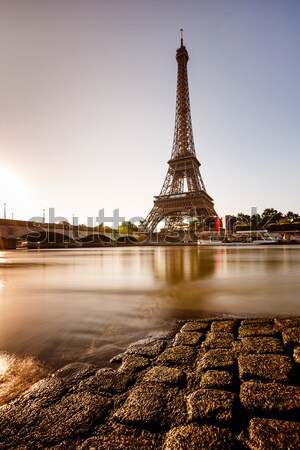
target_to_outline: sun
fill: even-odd
[[[9,166],[0,164],[0,217],[4,217],[3,216],[4,203],[7,207],[7,217],[11,215],[11,213],[16,212],[20,207],[21,201],[24,201],[24,197],[28,192],[28,185],[26,181],[18,171],[13,169]]]
[[[0,166],[0,201],[4,202],[8,201],[13,197],[14,197],[17,192],[20,192],[20,179],[17,173],[7,166],[1,165]]]

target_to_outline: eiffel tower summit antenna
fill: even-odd
[[[201,221],[208,217],[216,216],[213,200],[208,194],[205,188],[199,169],[201,164],[197,159],[193,137],[188,82],[187,64],[189,56],[185,46],[183,44],[183,29],[180,30],[181,40],[181,45],[176,52],[176,58],[178,66],[177,77],[176,111],[174,137],[171,158],[168,162],[169,167],[167,173],[163,186],[159,195],[154,197],[154,206],[143,223],[143,226],[146,231],[153,231],[161,221],[165,220],[165,228],[169,229],[173,229],[185,219],[189,217],[195,218]]]
[[[183,30],[181,27],[180,31],[181,39],[181,48],[183,45]]]

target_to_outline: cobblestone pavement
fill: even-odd
[[[213,450],[247,449],[256,450],[295,450],[300,448],[300,379],[300,317],[278,318],[230,319],[216,318],[190,321],[181,323],[177,333],[163,333],[157,338],[151,338],[132,344],[124,354],[114,358],[115,368],[98,369],[92,365],[81,363],[73,363],[59,370],[51,377],[41,380],[16,400],[0,408],[0,449],[38,449],[117,450],[121,449],[136,450]]]

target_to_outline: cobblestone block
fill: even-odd
[[[198,345],[202,338],[203,338],[203,334],[202,333],[194,332],[181,332],[176,334],[175,338],[175,342],[174,344],[175,346],[182,345],[194,346]]]
[[[248,430],[248,434],[242,432],[241,440],[245,445],[252,450],[299,450],[300,446],[300,431],[299,424],[300,423],[275,419],[255,418],[250,420]]]
[[[42,408],[46,408],[52,404],[60,399],[66,392],[66,387],[64,381],[57,377],[52,377],[43,379],[36,383],[16,402],[16,406],[19,405],[20,409],[32,408],[35,409]]]
[[[1,442],[0,448],[5,450],[20,449],[42,449],[50,447],[64,439],[73,439],[77,436],[88,433],[93,427],[98,420],[104,417],[112,406],[112,401],[107,397],[84,392],[65,396],[53,403],[44,404],[43,407],[39,402],[30,401],[25,409],[17,407],[17,403],[13,405],[6,405],[0,409],[6,416],[3,422],[0,411]]]
[[[65,383],[73,385],[92,375],[96,372],[97,368],[90,364],[76,362],[78,363],[71,363],[57,370],[54,374],[54,376],[64,380]]]
[[[203,388],[227,389],[232,387],[234,382],[234,376],[231,372],[218,370],[207,370],[202,376],[200,384],[200,387]]]
[[[232,348],[232,344],[234,340],[234,337],[232,333],[222,332],[208,332],[205,341],[202,343],[202,347],[206,349],[212,349],[221,348],[228,349]]]
[[[209,327],[209,322],[193,321],[192,322],[188,322],[184,325],[183,326],[180,331],[183,332],[196,332],[194,331],[202,332],[206,332]]]
[[[157,450],[161,448],[161,437],[158,433],[134,427],[129,427],[119,423],[110,423],[109,425],[105,424],[99,427],[97,431],[97,435],[91,437],[85,440],[80,446],[76,446],[76,450],[152,450]],[[70,450],[67,446],[61,450]]]
[[[249,323],[251,324],[240,325],[238,333],[239,333],[239,337],[262,336],[275,336],[277,332],[276,328],[271,323],[267,324],[263,323]]]
[[[237,319],[210,317],[204,320],[180,321],[184,325],[178,334],[178,323],[171,326],[170,330],[132,344],[123,354],[114,359],[122,362],[120,369],[104,368],[99,369],[82,361],[68,365],[36,383],[28,390],[12,401],[8,401],[0,407],[0,450],[42,450],[46,448],[57,450],[226,450],[279,450],[294,450],[300,448],[299,435],[300,399],[299,373],[300,367],[300,317]],[[165,349],[166,341],[174,338],[175,345]],[[206,338],[200,347],[200,335]],[[239,337],[235,340],[235,331],[239,332]],[[238,444],[236,434],[240,432]]]
[[[180,385],[184,382],[185,378],[185,374],[181,369],[172,367],[162,366],[156,366],[149,370],[144,376],[142,381],[149,382],[156,382],[172,386]]]
[[[235,394],[226,391],[211,389],[200,389],[187,396],[187,404],[188,420],[191,421],[203,420],[217,422],[231,421],[233,418],[233,414],[235,399]]]
[[[162,341],[159,341],[155,339],[149,339],[145,340],[142,340],[129,346],[126,353],[133,354],[140,356],[151,357],[155,357],[159,355],[164,349],[166,346],[166,342]]]
[[[273,326],[274,321],[272,318],[264,317],[259,317],[255,318],[247,319],[242,320],[241,325],[258,324],[272,324]]]
[[[194,363],[196,356],[196,350],[190,347],[186,346],[177,346],[166,349],[157,359],[156,362],[159,364],[170,366],[183,365],[190,365]]]
[[[298,364],[300,364],[300,347],[296,347],[294,350],[293,354],[295,362]]]
[[[238,358],[239,373],[242,380],[256,379],[258,380],[274,382],[289,382],[291,377],[293,366],[291,359],[287,356],[272,354],[266,354],[264,355],[252,355],[242,356]]]
[[[123,362],[118,371],[122,373],[133,373],[138,371],[146,367],[150,364],[149,359],[148,359],[144,357],[132,355],[128,355]]]
[[[166,389],[158,383],[145,383],[134,386],[123,406],[116,411],[113,416],[114,420],[125,424],[150,425],[158,424],[162,421],[167,399],[166,396]]]
[[[131,384],[131,378],[128,374],[120,373],[113,369],[109,368],[104,368],[98,370],[95,375],[87,380],[82,381],[79,386],[79,390],[86,390],[94,393],[103,392],[113,394],[121,393],[125,391],[127,387]]]
[[[59,442],[62,438],[71,437],[87,433],[96,422],[106,415],[107,411],[112,405],[111,400],[104,396],[94,395],[84,392],[74,395],[64,397],[57,403],[48,408],[37,423],[35,429],[31,431],[36,439],[48,445],[52,442]]]
[[[276,383],[264,383],[252,381],[242,383],[240,390],[240,400],[245,409],[252,414],[286,414],[290,416],[294,415],[299,417],[300,409],[300,388],[296,386],[293,386]]]
[[[204,425],[200,426],[195,424],[190,424],[171,429],[166,435],[162,450],[235,450],[235,440],[230,430],[214,426]]]
[[[224,332],[233,333],[235,326],[237,322],[236,320],[226,320],[222,321],[214,321],[211,326],[211,331],[214,332]]]
[[[229,350],[225,349],[214,349],[207,351],[204,355],[200,360],[198,364],[198,369],[226,369],[233,368],[235,361],[233,352]]]
[[[279,354],[283,353],[283,346],[280,339],[272,337],[267,336],[263,336],[257,337],[246,337],[241,339],[241,341],[235,341],[233,345],[233,350],[237,353],[242,353],[243,355],[252,354],[278,353]]]
[[[162,423],[162,429],[168,429],[183,425],[187,423],[186,399],[185,398],[184,391],[172,388],[168,390],[167,395],[168,399],[165,410],[164,415],[164,419]]]
[[[290,348],[291,347],[299,346],[300,344],[300,328],[285,328],[283,332],[282,331],[282,336],[285,347],[286,346]]]
[[[278,329],[283,330],[286,328],[289,328],[300,327],[300,317],[295,317],[293,318],[275,318],[274,321]]]

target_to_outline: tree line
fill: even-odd
[[[227,215],[221,222],[221,227],[225,228],[224,220],[226,220],[226,228],[232,231],[255,230],[260,230],[265,229],[269,231],[296,230],[300,230],[300,214],[289,211],[285,214],[273,208],[267,208],[260,214],[258,213],[250,215],[242,213],[238,213],[237,215]],[[202,221],[194,220],[189,222],[189,230],[202,231],[216,229],[216,222],[215,217],[208,217]]]

